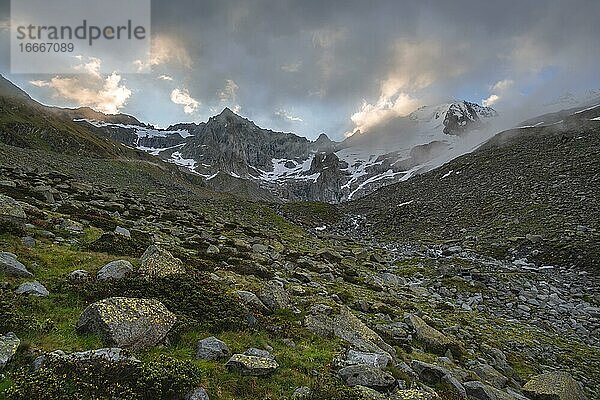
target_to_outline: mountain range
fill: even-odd
[[[243,179],[259,193],[269,192],[273,197],[283,200],[325,201],[335,203],[360,197],[382,186],[403,180],[436,166],[441,162],[470,150],[488,137],[481,133],[498,114],[495,110],[464,101],[429,107],[422,107],[405,117],[394,119],[375,131],[366,133],[358,132],[341,142],[335,142],[323,133],[314,142],[290,133],[276,132],[261,128],[227,108],[204,123],[179,123],[164,129],[157,129],[127,116],[109,116],[86,114],[79,109],[71,115],[74,121],[107,137],[157,156],[203,177],[217,190],[225,190]]]

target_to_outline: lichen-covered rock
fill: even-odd
[[[218,339],[214,337],[209,337],[199,341],[197,347],[196,358],[201,359],[213,360],[217,360],[228,356],[230,352],[228,347],[225,343]]]
[[[235,292],[244,304],[260,312],[265,314],[269,312],[269,310],[258,297],[254,293],[247,291],[239,290]]]
[[[298,400],[309,399],[311,395],[311,390],[310,388],[306,386],[302,386],[295,389],[292,395],[292,400]]]
[[[105,265],[98,271],[97,276],[97,280],[116,279],[121,279],[129,276],[133,274],[134,270],[133,265],[129,261],[123,260],[117,260],[109,263]]]
[[[269,351],[252,347],[247,350],[242,354],[246,355],[253,356],[275,360],[274,356],[269,352]]]
[[[355,365],[360,364],[378,368],[386,368],[392,360],[390,356],[386,354],[363,352],[357,351],[350,349],[346,355],[346,363],[350,365]]]
[[[267,308],[271,311],[276,311],[280,309],[286,309],[290,308],[291,304],[288,294],[281,283],[277,281],[270,281],[265,284],[260,293],[259,298]]]
[[[100,362],[108,362],[114,364],[129,365],[134,366],[140,363],[138,359],[131,355],[126,351],[117,347],[111,348],[103,348],[81,352],[67,353],[61,350],[57,350],[40,356],[35,359],[33,363],[34,371],[40,368],[49,360],[56,359],[60,359],[75,363],[79,367],[85,367]]]
[[[18,294],[23,294],[40,297],[46,297],[49,295],[49,291],[38,281],[31,282],[27,282],[20,285],[14,292]]]
[[[119,297],[113,297],[96,302],[87,307],[82,314],[77,324],[77,331],[84,333],[96,333],[101,334],[106,342],[110,345],[126,348],[139,349],[156,345],[163,340],[177,319],[163,304],[156,300]]]
[[[239,373],[243,375],[262,376],[269,375],[278,368],[279,364],[274,359],[240,354],[235,354],[226,362],[225,367],[230,371]]]
[[[430,326],[419,317],[416,315],[412,314],[407,317],[406,322],[414,329],[417,339],[421,341],[425,347],[426,350],[443,356],[449,349],[455,357],[464,354],[464,348],[461,343],[456,340],[445,335],[436,329]]]
[[[80,284],[88,281],[92,278],[89,272],[85,270],[79,269],[80,270],[75,270],[68,274],[67,279],[70,283],[75,284]]]
[[[209,400],[209,398],[208,394],[205,389],[200,387],[192,391],[184,396],[183,400]]]
[[[307,329],[320,336],[327,337],[335,336],[344,340],[353,345],[356,349],[364,352],[368,352],[386,354],[394,359],[396,355],[394,348],[389,345],[375,332],[368,327],[359,319],[346,307],[341,307],[339,313],[332,315],[332,311],[330,307],[313,307],[310,314],[305,317],[305,325]]]
[[[501,389],[507,386],[509,379],[503,375],[498,371],[490,365],[480,363],[473,367],[472,371],[476,373],[482,380],[495,387]]]
[[[381,369],[365,365],[353,365],[341,369],[338,373],[339,375],[346,385],[351,387],[359,385],[383,392],[391,390],[397,385],[396,380],[390,373],[381,370]]]
[[[151,277],[163,277],[171,275],[185,273],[185,269],[181,260],[174,257],[168,250],[160,248],[155,245],[150,245],[140,259],[140,267],[138,271],[140,274]]]
[[[16,352],[20,344],[19,339],[14,333],[10,332],[4,335],[0,335],[0,369],[5,367],[5,365],[9,362]]]
[[[117,226],[114,231],[115,234],[123,236],[127,238],[131,238],[131,234],[129,230],[125,228],[118,226]]]
[[[385,395],[373,389],[359,385],[355,386],[354,387],[354,388],[357,393],[359,399],[362,400],[388,400],[389,398]]]
[[[220,253],[220,249],[216,246],[212,244],[207,247],[206,251],[205,251],[207,255],[217,255]]]
[[[17,201],[10,197],[0,194],[0,226],[6,231],[19,231],[23,229],[26,219],[26,215],[22,207]]]
[[[404,390],[399,390],[389,397],[389,400],[433,400],[439,397],[431,393],[423,390],[415,389],[406,389]]]
[[[10,276],[21,277],[33,277],[33,274],[27,270],[27,269],[23,264],[18,261],[16,255],[6,252],[0,252],[0,272]]]
[[[523,393],[528,397],[534,400],[585,400],[586,398],[579,383],[573,379],[569,373],[559,371],[533,376],[523,387]]]

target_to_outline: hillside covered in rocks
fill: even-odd
[[[178,400],[205,399],[548,400],[600,399],[600,336],[598,160],[598,106],[537,118],[535,125],[500,133],[478,149],[431,171],[381,189],[357,201],[337,205],[313,202],[280,202],[277,194],[235,176],[218,174],[210,179],[120,142],[137,139],[123,130],[102,133],[87,121],[102,117],[90,109],[66,110],[43,106],[3,79],[0,100],[0,399],[159,399]],[[350,168],[335,155],[335,144],[323,136],[315,142],[270,133],[228,111],[203,125],[169,127],[174,131],[201,131],[206,135],[189,140],[197,151],[208,145],[232,147],[234,154],[213,160],[234,167],[242,154],[265,166],[281,155],[276,145],[267,153],[222,140],[220,128],[249,135],[251,141],[284,140],[283,148],[304,155],[314,146],[329,149],[301,167],[307,176],[330,173],[333,180],[341,169]],[[459,111],[469,112],[471,123],[496,115],[491,109],[445,105],[446,114],[422,107],[404,123],[440,127],[451,109],[455,128],[466,126]],[[153,130],[131,117],[120,115],[105,123]],[[433,144],[409,152],[416,162],[441,145]],[[313,189],[335,203],[336,193],[324,186]],[[298,165],[281,161],[279,172]]]
[[[532,130],[522,140],[540,142],[535,154],[516,167],[504,161],[517,154],[522,139],[512,140],[510,131],[484,149],[406,183],[380,191],[361,202],[339,207],[320,203],[275,204],[250,201],[215,192],[168,164],[142,158],[72,156],[41,149],[31,150],[0,143],[0,399],[468,399],[485,400],[592,399],[600,397],[599,300],[597,269],[589,268],[596,260],[595,158],[596,130],[586,124],[564,131]],[[531,204],[532,193],[558,202],[534,202],[531,212],[520,210],[520,198]],[[483,186],[498,200],[480,199],[484,194],[464,185],[463,178]],[[447,191],[438,193],[444,203],[434,203],[436,191],[430,182],[443,182]],[[549,167],[547,174],[533,174],[533,162]],[[571,169],[581,176],[578,182],[564,170],[568,154]],[[560,216],[571,219],[572,233],[560,225]],[[570,246],[562,248],[554,232],[562,232]],[[420,190],[426,191],[429,202],[418,207]],[[561,204],[560,210],[545,209],[542,204]],[[508,248],[489,247],[491,238]],[[572,158],[585,149],[588,158]],[[489,174],[488,167],[505,172]],[[519,175],[528,180],[518,187]]]

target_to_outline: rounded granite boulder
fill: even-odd
[[[161,343],[176,321],[176,316],[165,307],[161,302],[151,299],[130,298],[122,297],[112,297],[92,304],[84,310],[77,324],[77,330],[81,333],[95,333],[100,334],[108,345],[125,348],[138,349],[154,346]]]

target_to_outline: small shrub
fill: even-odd
[[[217,332],[233,329],[238,330],[246,325],[246,311],[234,297],[227,293],[227,288],[211,279],[205,274],[194,272],[184,274],[172,275],[167,277],[146,279],[142,277],[138,277],[115,280],[89,282],[81,288],[86,299],[91,302],[97,301],[109,297],[120,296],[140,298],[153,298],[162,302],[168,309],[176,314],[178,318],[176,331],[188,328],[200,327]]]
[[[346,386],[340,381],[330,374],[320,375],[311,386],[310,396],[306,400],[358,400],[361,398],[355,390]]]
[[[0,289],[0,332],[29,332],[33,331],[38,332],[46,332],[52,329],[53,322],[47,319],[43,320],[36,318],[31,314],[27,314],[22,310],[31,310],[33,306],[28,298],[23,296],[19,296],[10,290],[6,289]]]
[[[177,399],[199,385],[201,377],[201,370],[189,361],[180,361],[163,356],[154,361],[137,365],[129,363],[117,363],[99,360],[83,365],[72,360],[60,359],[48,360],[43,367],[32,373],[23,370],[13,376],[13,383],[6,391],[7,398],[18,400],[68,400],[72,399],[79,400],[95,399],[99,400],[126,399],[130,400]]]

